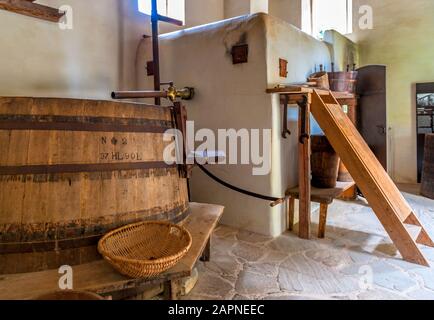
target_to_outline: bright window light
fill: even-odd
[[[352,0],[312,0],[312,35],[316,37],[322,38],[325,31],[328,30],[335,30],[343,34],[347,34],[352,33]]]
[[[157,0],[157,6],[159,14],[165,16],[179,20],[185,22],[185,0]],[[138,7],[139,11],[145,14],[150,15],[152,14],[152,0],[138,0]]]

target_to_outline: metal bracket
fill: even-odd
[[[179,102],[174,102],[173,111],[174,116],[175,120],[175,127],[182,133],[183,145],[182,149],[181,146],[177,146],[176,152],[181,153],[182,157],[183,163],[178,165],[180,176],[187,179],[191,178],[193,166],[187,164],[186,141],[186,132],[187,112],[186,108]]]
[[[308,97],[304,94],[302,100],[297,102],[298,107],[299,106],[301,114],[301,131],[299,141],[301,144],[305,144],[306,140],[310,140],[310,136],[306,129],[306,120],[307,122],[306,116],[309,116],[306,114],[306,110],[308,102]]]
[[[291,135],[291,131],[288,128],[288,111],[289,99],[288,95],[285,95],[284,98],[285,99],[284,104],[283,125],[282,123],[282,137],[285,139],[287,139],[287,135]]]

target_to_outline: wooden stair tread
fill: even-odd
[[[336,188],[329,188],[323,189],[319,188],[311,187],[311,201],[314,202],[326,204],[332,204],[333,200],[337,198],[352,187],[355,186],[355,182],[337,182]],[[299,188],[295,187],[288,190],[286,194],[297,199],[299,198]]]
[[[427,261],[417,246],[416,242],[430,243],[429,237],[423,228],[416,241],[412,237],[403,222],[413,215],[413,222],[420,224],[407,202],[353,124],[343,111],[341,107],[330,91],[326,98],[324,92],[313,90],[311,112],[324,132],[331,144],[343,161],[358,186],[362,191],[374,211],[405,260],[427,266]]]

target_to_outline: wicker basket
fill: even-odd
[[[192,244],[192,239],[190,233],[183,227],[166,222],[142,222],[123,227],[107,234],[99,241],[98,250],[111,265],[122,274],[134,278],[151,278],[164,272],[175,265],[186,255]]]

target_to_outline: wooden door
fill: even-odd
[[[361,134],[384,168],[387,170],[387,133],[388,129],[387,124],[386,81],[386,67],[379,65],[370,65],[358,69],[359,74],[358,77],[357,92],[359,96],[359,127]]]
[[[425,144],[425,135],[434,133],[434,83],[417,83],[416,86],[416,112],[417,134],[417,157],[418,183],[420,183],[422,179],[422,174],[424,158]]]

